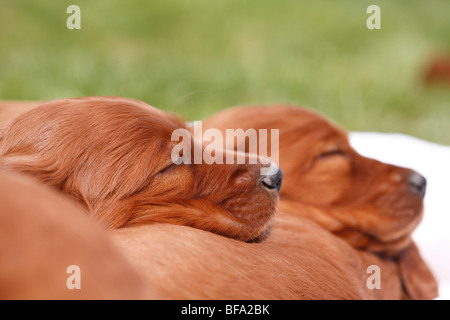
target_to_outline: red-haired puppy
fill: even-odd
[[[436,282],[411,239],[411,233],[420,222],[423,212],[423,200],[427,183],[424,177],[412,170],[383,163],[361,156],[350,146],[346,132],[316,112],[301,108],[282,105],[276,105],[265,107],[249,106],[230,108],[211,117],[202,126],[207,129],[214,128],[224,132],[228,129],[254,129],[258,134],[260,129],[279,130],[278,146],[274,150],[273,159],[279,159],[279,165],[283,171],[283,187],[280,193],[280,210],[286,213],[307,218],[315,222],[350,244],[356,249],[375,254],[398,263],[404,287],[410,296],[416,298],[434,298],[437,294]],[[246,145],[227,145],[229,149],[244,150]],[[268,150],[270,150],[272,141],[268,141]],[[240,143],[245,143],[245,139],[239,139]]]
[[[192,161],[197,151],[205,148],[190,136],[173,140],[174,131],[190,132],[183,121],[137,100],[114,97],[87,97],[52,101],[21,114],[6,124],[0,134],[0,156],[4,159],[1,167],[30,175],[64,193],[79,202],[87,212],[108,227],[113,228],[157,222],[164,222],[195,227],[244,241],[260,239],[266,236],[277,208],[278,192],[282,177],[278,167],[274,170],[279,172],[269,176],[262,173],[262,168],[274,166],[257,160],[256,164],[218,163],[207,164],[203,161]],[[226,158],[227,151],[219,150],[219,157]],[[181,144],[183,148],[177,152],[172,151]]]

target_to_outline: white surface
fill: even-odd
[[[439,299],[450,299],[450,147],[432,143],[402,134],[394,134],[363,132],[351,132],[350,137],[350,144],[362,155],[388,163],[413,169],[422,174],[427,180],[427,189],[425,199],[425,210],[423,219],[418,228],[414,231],[413,236],[423,257],[433,272],[439,284]]]

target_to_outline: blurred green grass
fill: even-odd
[[[329,0],[303,1],[235,0],[223,1],[189,0],[153,1],[85,0],[27,0],[1,0],[0,9],[0,99],[42,100],[93,95],[115,95],[140,99],[158,108],[179,113],[188,119],[201,119],[229,106],[247,104],[287,103],[306,106],[320,111],[349,130],[403,132],[437,142],[450,144],[450,88],[426,88],[422,81],[423,69],[435,53],[450,52],[450,0],[421,1],[417,0],[403,1]],[[75,3],[81,7],[81,30],[67,30],[66,25],[66,7]],[[381,30],[368,30],[366,7],[375,3],[381,7]]]

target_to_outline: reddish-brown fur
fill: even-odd
[[[367,266],[374,264],[380,264],[380,260],[359,253],[344,242],[309,220],[280,213],[276,218],[270,236],[264,241],[256,243],[247,243],[223,237],[201,230],[175,225],[150,225],[118,229],[113,231],[116,244],[141,272],[146,279],[165,294],[173,299],[365,299],[398,298],[401,293],[401,281],[385,281],[390,275],[398,271],[393,263],[382,267],[382,290],[369,290],[366,285],[366,281],[370,274],[366,274]]]
[[[354,241],[362,231],[349,229],[357,236],[349,236],[332,229],[341,239],[330,232],[330,226],[341,226],[346,220],[341,221],[340,215],[328,214],[328,209],[333,208],[334,202],[324,196],[325,205],[321,207],[313,203],[298,204],[293,201],[282,201],[283,211],[275,218],[271,234],[266,240],[256,243],[245,243],[199,229],[218,231],[213,227],[196,229],[191,227],[162,223],[147,224],[148,218],[131,223],[117,224],[123,228],[110,231],[115,243],[139,272],[146,292],[142,297],[176,299],[397,299],[403,297],[402,286],[406,287],[407,298],[433,298],[436,293],[435,282],[414,245],[407,241],[399,243],[382,243],[382,249],[376,242],[370,246]],[[346,144],[346,140],[339,140],[344,133],[327,129],[330,124],[323,118],[312,112],[303,123],[311,122],[309,134],[303,144],[299,142],[303,136],[294,134],[291,140],[280,135],[280,141],[295,141],[297,148],[292,153],[300,163],[306,163],[312,149],[314,155],[325,145],[320,142],[324,136]],[[301,189],[307,199],[320,201],[319,193],[337,178],[350,179],[351,174],[347,171],[338,173],[342,167],[341,159],[327,159],[309,176],[300,176],[311,186],[293,190],[292,196]],[[33,122],[41,111],[25,115],[27,127],[17,123],[22,116],[13,122],[19,133],[24,130],[23,135],[13,134],[12,139],[20,144],[29,140],[33,130],[39,130],[40,125]],[[369,275],[365,272],[369,265],[380,265],[382,286],[380,290],[369,290],[365,284]],[[215,187],[218,176],[205,174],[201,176],[208,185],[208,197],[221,196],[223,183]],[[30,153],[22,151],[22,158],[13,153],[6,154],[4,168],[15,168],[12,164],[29,159]],[[89,208],[77,187],[72,193],[57,184],[51,184],[70,195]],[[71,163],[71,154],[77,154],[77,143],[67,145],[66,154],[59,155]],[[178,219],[191,208],[172,210],[169,204],[164,203],[164,215],[179,212]],[[102,180],[105,176],[95,173],[91,183],[111,187]],[[76,122],[69,121],[72,117],[69,113],[64,125],[75,132],[79,127]],[[112,217],[96,215],[109,226],[110,217],[114,222],[121,213],[119,208]],[[18,239],[25,238],[39,241],[44,235],[38,233],[28,236],[19,233]],[[284,173],[288,188],[294,188],[303,181],[288,178]],[[40,200],[49,206],[53,203],[44,194],[36,193]],[[56,207],[52,209],[58,218],[63,220],[66,210],[60,210]],[[17,145],[10,140],[2,140],[0,148]],[[138,162],[134,175],[145,169],[145,162]],[[371,198],[358,193],[358,203],[363,204]],[[387,258],[371,253],[371,251],[389,253],[394,256]],[[160,222],[192,225],[167,218]],[[201,211],[205,210],[198,201],[189,202]],[[163,115],[155,120],[167,123],[169,117]],[[382,188],[380,180],[374,180],[373,188]],[[42,172],[30,171],[44,182]],[[129,135],[129,128],[121,127],[121,133]],[[173,173],[175,177],[184,177],[183,171]],[[27,284],[17,287],[18,291],[27,290]],[[332,196],[336,197],[344,191],[334,190]],[[252,192],[258,194],[258,189],[248,190],[250,200]],[[54,273],[53,264],[44,264]],[[6,198],[14,201],[14,191]],[[215,210],[207,210],[205,220]],[[38,259],[31,253],[27,261]],[[313,182],[317,181],[317,191],[313,191]],[[76,244],[62,245],[66,250]],[[26,195],[33,202],[35,194]],[[89,142],[79,134],[80,141]],[[92,166],[101,170],[94,160]],[[107,160],[98,157],[99,164]],[[55,154],[53,160],[62,161]],[[211,224],[217,224],[218,220],[212,220]],[[364,163],[369,167],[373,162]],[[0,267],[6,260],[1,259]],[[111,160],[117,161],[115,154]],[[67,227],[62,223],[62,231]],[[85,233],[83,226],[79,232]],[[11,229],[12,234],[18,230]],[[23,224],[29,223],[24,219]]]
[[[0,101],[0,124],[8,121],[22,113],[31,110],[31,109],[40,105],[44,103],[44,101],[40,102],[41,101]]]
[[[315,112],[295,107],[278,105],[264,108],[258,107],[244,107],[230,108],[211,117],[203,124],[203,128],[230,129],[279,129],[279,163],[284,175],[283,187],[280,193],[280,211],[310,219],[349,243],[356,249],[374,253],[390,261],[396,261],[405,257],[404,251],[415,256],[416,265],[409,270],[402,268],[402,273],[421,269],[416,276],[422,278],[425,289],[421,297],[433,297],[437,295],[436,282],[411,241],[411,233],[421,220],[423,208],[422,196],[413,190],[408,182],[408,178],[413,174],[412,170],[382,163],[359,155],[349,144],[346,132],[336,126]],[[235,145],[236,149],[243,147]]]
[[[139,101],[114,97],[91,97],[53,101],[24,113],[8,123],[3,129],[0,136],[0,155],[3,159],[2,167],[31,175],[68,195],[83,205],[88,212],[110,228],[117,228],[131,225],[155,222],[165,222],[191,226],[246,241],[266,235],[277,204],[277,192],[263,187],[259,183],[261,163],[254,165],[244,164],[211,165],[197,164],[173,164],[170,154],[175,143],[171,139],[172,131],[181,128],[187,129],[183,121],[168,115]]]
[[[112,243],[106,230],[90,219],[77,207],[59,194],[26,177],[13,173],[0,172],[0,299],[127,299],[158,298],[162,297],[161,293],[146,286],[139,275]],[[69,290],[66,283],[71,273],[67,274],[67,268],[72,265],[77,265],[80,269],[81,289]]]
[[[364,272],[368,265],[380,262],[358,255],[351,247],[311,221],[287,215],[277,216],[273,233],[267,240],[257,243],[246,243],[194,228],[183,226],[157,223],[123,228],[107,231],[93,220],[88,218],[82,210],[56,192],[26,177],[8,172],[0,172],[0,299],[368,299],[395,296],[400,290],[401,283],[385,282],[382,276],[382,290],[370,290],[365,286],[368,275]],[[81,289],[67,289],[66,282],[70,274],[66,273],[68,265],[78,265],[80,269]],[[395,265],[383,267],[383,275],[397,271]]]

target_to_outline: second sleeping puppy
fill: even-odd
[[[334,235],[346,241],[358,251],[366,255],[380,258],[385,263],[394,263],[398,269],[397,275],[388,280],[387,272],[383,272],[383,278],[388,282],[394,283],[401,279],[407,297],[418,299],[427,299],[436,297],[438,293],[436,281],[412,240],[412,233],[421,220],[423,213],[423,199],[426,188],[426,180],[418,173],[409,169],[395,166],[361,156],[350,146],[346,130],[339,127],[317,112],[295,106],[273,105],[264,107],[256,106],[245,106],[230,108],[216,114],[205,121],[203,127],[207,129],[216,129],[225,132],[229,129],[241,129],[244,136],[250,128],[257,134],[260,129],[279,130],[279,144],[271,158],[278,159],[284,175],[283,187],[280,193],[280,211],[295,216],[300,216],[313,221]],[[233,150],[249,150],[246,140],[241,137],[237,143],[226,146]],[[272,140],[267,144],[272,149]],[[381,271],[386,269],[380,265]]]

